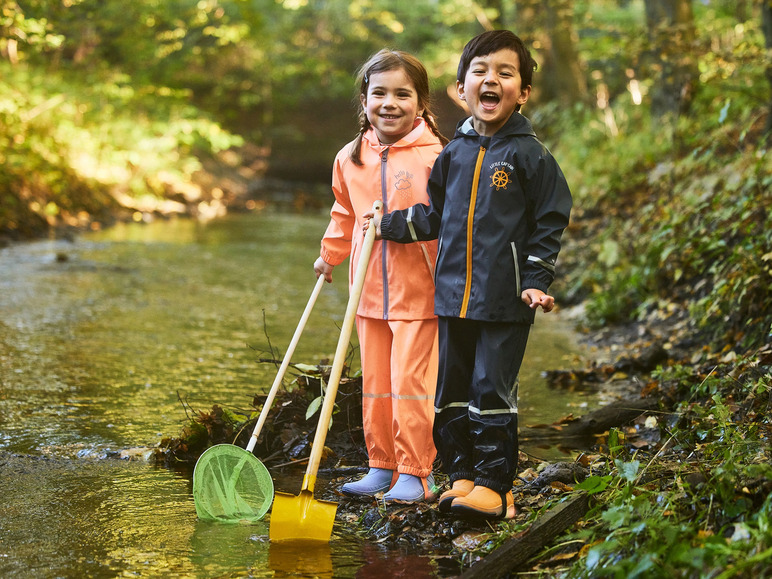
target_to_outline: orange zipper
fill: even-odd
[[[470,198],[470,202],[467,220],[467,235],[466,258],[466,276],[464,294],[459,318],[465,318],[466,316],[471,292],[472,274],[472,255],[473,225],[479,180],[482,164],[486,149],[481,146],[476,162],[475,171]]]

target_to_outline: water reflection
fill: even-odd
[[[334,573],[330,543],[295,544],[289,543],[271,543],[269,547],[269,565],[276,573],[276,577],[317,577],[321,579],[339,576]]]
[[[190,539],[190,560],[201,575],[211,577],[220,576],[235,569],[241,569],[249,572],[249,576],[269,577],[272,566],[268,561],[268,523],[264,521],[248,525],[226,525],[197,521]]]
[[[373,545],[365,545],[362,551],[364,561],[356,574],[356,579],[380,579],[384,577],[399,578],[423,579],[437,576],[437,570],[436,565],[430,558],[400,553],[386,552]]]

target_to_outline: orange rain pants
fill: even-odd
[[[409,320],[386,320],[357,316],[357,329],[362,359],[363,385],[363,424],[370,467],[386,469],[425,478],[431,473],[436,453],[432,433],[438,361],[437,319]]]

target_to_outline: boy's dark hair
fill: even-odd
[[[532,57],[524,42],[516,35],[508,30],[493,30],[484,32],[470,40],[466,45],[461,56],[457,73],[457,81],[463,82],[472,60],[476,57],[482,57],[503,49],[510,49],[518,54],[522,87],[532,86],[532,76],[537,67],[537,63]]]

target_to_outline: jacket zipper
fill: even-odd
[[[483,160],[486,150],[484,147],[480,147],[477,158],[470,197],[470,202],[467,220],[466,271],[466,278],[463,299],[459,318],[465,318],[466,316],[470,298],[472,278],[472,253],[473,231],[474,216],[481,169]]]
[[[383,319],[388,320],[389,302],[388,282],[387,273],[387,242],[382,240],[381,242],[382,262],[383,307]],[[389,149],[388,146],[381,154],[381,194],[383,206],[383,214],[388,213],[387,198],[387,161]]]

